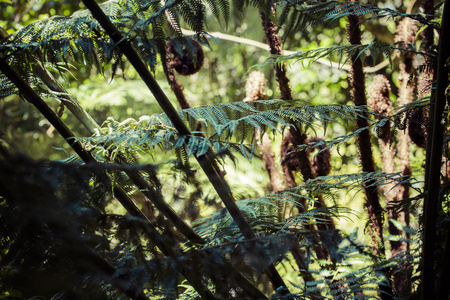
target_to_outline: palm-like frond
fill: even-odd
[[[69,17],[54,17],[39,21],[34,22],[6,38],[0,47],[0,51],[4,57],[10,55],[18,58],[22,57],[20,61],[26,61],[27,55],[33,55],[37,50],[43,59],[47,56],[48,61],[52,62],[56,62],[59,55],[67,55],[75,60],[93,64],[95,60],[100,61],[103,59],[111,59],[113,55],[113,46],[99,26],[97,22],[93,20],[88,11],[80,11]],[[108,13],[111,18],[116,19],[118,11],[116,1],[110,1],[103,4],[102,8]],[[90,57],[94,52],[94,48],[97,52],[96,57]]]
[[[285,219],[281,218],[285,206],[289,206],[294,207],[298,206],[303,199],[307,198],[309,203],[314,203],[318,201],[312,193],[305,193],[305,189],[299,188],[288,189],[274,194],[269,194],[259,198],[243,200],[237,202],[239,208],[245,215],[254,230],[259,234],[273,234],[277,235],[292,234],[296,235],[301,234],[308,234],[311,223],[318,224],[327,222],[327,217],[347,217],[352,213],[351,209],[336,206],[332,207],[314,208],[309,209],[307,206],[304,212],[299,213]],[[242,238],[236,225],[231,217],[224,208],[223,209],[211,215],[195,222],[195,229],[201,236],[208,237],[213,237],[211,243],[216,244]]]
[[[284,26],[285,30],[285,35],[304,30],[307,26],[320,24],[331,25],[338,20],[349,15],[357,15],[361,16],[372,15],[364,19],[368,20],[379,18],[408,17],[426,25],[433,25],[432,21],[428,20],[427,17],[421,14],[409,14],[386,8],[380,8],[376,5],[356,2],[351,2],[347,3],[340,1],[322,1],[287,0],[279,2],[278,7],[281,11],[279,19],[279,26]]]
[[[230,16],[230,2],[227,0],[205,0],[206,4],[207,3],[211,10],[213,14],[219,21],[223,18],[225,21],[225,26],[227,27]]]
[[[377,259],[371,254],[369,249],[357,245],[355,237],[350,236],[344,239],[336,249],[337,255],[340,259],[332,265],[328,264],[320,265],[321,269],[310,268],[311,273],[315,276],[316,281],[307,283],[307,293],[310,294],[324,293],[322,294],[332,295],[333,299],[347,299],[350,297],[354,297],[355,293],[361,295],[360,299],[380,299],[375,295],[383,289],[379,286],[390,284],[384,270],[393,265],[389,261],[385,261]]]
[[[103,71],[106,63],[113,62],[113,71],[122,61],[122,55],[119,49],[114,44],[88,10],[81,10],[68,17],[62,17],[58,16],[34,22],[4,39],[0,45],[0,54],[4,57],[9,57],[10,63],[26,78],[36,60],[43,62],[55,63],[69,60],[96,67],[99,72]],[[168,26],[179,28],[178,20],[180,16],[196,33],[204,33],[204,17],[205,9],[201,1],[167,1],[162,7],[158,1],[132,1],[120,2],[113,0],[101,4],[101,8],[128,40],[132,40],[135,48],[142,58],[154,70],[159,53],[163,59],[165,55],[165,40],[167,36],[163,29]],[[6,79],[1,75],[0,80],[3,93],[8,94],[13,93],[6,83]],[[166,11],[171,13],[171,18],[166,18]]]
[[[358,173],[339,175],[321,176],[307,181],[297,187],[288,189],[275,193],[266,195],[257,199],[239,201],[239,207],[243,210],[250,221],[258,228],[269,231],[282,232],[289,232],[293,230],[304,229],[311,224],[311,219],[315,220],[314,224],[327,223],[326,216],[331,216],[337,218],[343,218],[350,217],[352,210],[344,207],[334,206],[308,209],[318,203],[318,196],[323,195],[332,202],[338,202],[341,195],[339,192],[343,190],[349,191],[354,190],[359,191],[367,183],[378,187],[382,187],[386,185],[393,186],[407,185],[415,189],[420,193],[421,189],[413,187],[418,183],[412,178],[401,174],[400,172],[387,174],[383,172],[377,173],[363,173]],[[230,222],[232,221],[228,214],[223,211],[215,214],[198,222],[203,225],[198,227],[199,232],[205,235],[207,231],[218,229],[211,227],[211,222],[218,222],[228,229],[225,231],[238,230]],[[298,207],[305,198],[307,201],[304,208],[304,212],[294,215],[284,220],[279,219],[281,211],[285,207]],[[272,220],[274,223],[269,226],[261,226],[261,220]]]
[[[337,189],[345,189],[349,190],[354,189],[361,189],[365,184],[369,184],[378,187],[394,183],[395,186],[402,185],[407,185],[412,187],[415,179],[400,173],[392,173],[388,174],[383,172],[377,173],[373,173],[361,172],[361,173],[327,176],[322,176],[306,181],[300,188],[317,193],[329,193]]]
[[[331,295],[336,299],[345,299],[352,296],[354,292],[361,293],[362,298],[371,299],[370,292],[376,293],[381,290],[380,286],[389,284],[385,272],[386,268],[398,268],[400,262],[409,264],[414,259],[409,253],[404,253],[387,261],[379,258],[373,254],[371,249],[356,242],[356,235],[344,236],[337,232],[327,232],[319,233],[321,242],[330,251],[331,261],[319,260],[314,253],[317,248],[318,238],[308,228],[312,221],[316,224],[322,222],[322,216],[340,215],[352,212],[336,207],[320,209],[312,209],[295,215],[285,220],[280,220],[279,213],[280,208],[277,203],[284,200],[294,205],[305,195],[303,187],[298,188],[286,190],[279,193],[268,195],[258,199],[247,200],[238,202],[239,208],[244,211],[253,228],[261,234],[263,233],[276,240],[276,237],[282,237],[287,233],[294,233],[298,240],[294,241],[307,253],[308,270],[314,275],[315,281],[307,282],[304,287],[295,286],[304,291],[296,294],[297,296],[316,297],[321,294]],[[209,242],[212,248],[228,245],[236,245],[236,240],[242,240],[237,227],[224,209],[206,218],[196,221],[195,229],[203,236],[210,236]],[[286,235],[287,241],[290,241],[290,235]],[[284,247],[285,251],[292,250]],[[292,245],[288,242],[285,246]],[[378,299],[374,294],[373,299]],[[380,179],[384,176],[380,174]]]
[[[68,17],[55,16],[44,20],[36,21],[16,32],[4,40],[0,46],[0,52],[4,57],[13,56],[12,62],[17,61],[20,65],[34,61],[31,57],[37,55],[41,61],[47,61],[53,63],[68,57],[78,62],[97,66],[101,72],[103,65],[113,59],[120,60],[120,52],[88,10],[81,10]],[[198,38],[207,43],[203,35],[205,31],[205,17],[206,7],[201,0],[189,1],[183,1],[169,0],[162,4],[158,1],[144,1],[140,0],[126,1],[110,0],[100,5],[102,9],[126,38],[135,41],[135,45],[144,60],[148,62],[151,68],[155,68],[157,51],[161,53],[165,49],[154,46],[158,42],[168,38],[164,28],[171,27],[177,35],[181,34],[180,23],[181,19],[196,33]],[[225,0],[215,1],[205,1],[217,18],[223,18],[228,22],[230,10],[230,1]],[[267,6],[269,2],[259,1],[251,1],[252,5]],[[243,1],[238,1],[243,7],[250,4]]]
[[[143,116],[138,120],[130,119],[120,122],[110,118],[104,123],[103,128],[97,135],[82,140],[94,147],[100,146],[102,148],[106,145],[111,152],[116,153],[122,149],[142,149],[149,150],[158,146],[167,149],[177,149],[184,148],[187,156],[193,155],[200,156],[211,150],[217,153],[221,153],[233,149],[249,160],[254,156],[257,148],[252,142],[256,133],[273,132],[282,132],[284,127],[293,126],[292,121],[306,127],[319,125],[325,126],[330,123],[335,123],[342,119],[353,119],[357,116],[365,117],[368,112],[366,107],[334,105],[305,105],[300,101],[259,100],[261,101],[225,103],[192,108],[179,111],[180,117],[195,130],[198,121],[203,123],[206,133],[210,133],[209,137],[195,136],[179,136],[165,114],[155,114],[151,116]],[[338,140],[338,145],[353,137],[356,133]]]
[[[392,53],[397,50],[410,52],[421,55],[427,55],[426,53],[416,50],[414,45],[410,44],[406,45],[402,42],[392,43],[394,44],[377,41],[375,41],[369,44],[351,45],[341,45],[324,48],[320,48],[304,51],[300,51],[287,55],[269,55],[264,63],[252,66],[249,71],[255,68],[260,68],[293,60],[295,62],[305,60],[309,60],[313,62],[321,58],[325,58],[331,61],[336,61],[340,64],[343,65],[347,63],[350,57],[356,56],[362,59],[364,55],[369,52],[374,57],[378,57],[379,55],[383,55],[389,59],[390,59]]]
[[[391,131],[394,133],[400,130],[405,130],[407,127],[407,122],[416,109],[422,109],[429,106],[429,97],[416,100],[397,108],[395,113],[391,116],[384,116],[372,112],[371,114],[377,121],[370,120],[369,126],[359,128],[345,135],[336,136],[331,140],[320,140],[306,143],[302,145],[298,145],[295,151],[302,151],[310,149],[321,149],[317,154],[331,148],[336,147],[339,153],[339,147],[344,144],[357,137],[362,132],[366,130],[371,130],[378,132],[388,124],[391,123],[392,125]]]
[[[381,8],[372,4],[368,3],[351,2],[347,3],[343,3],[339,1],[330,1],[335,3],[335,9],[329,12],[323,17],[321,19],[326,22],[331,21],[332,22],[340,18],[350,15],[355,15],[364,16],[370,14],[374,15],[363,19],[366,20],[370,20],[376,18],[392,18],[396,17],[409,18],[413,19],[425,25],[430,25],[433,23],[422,14],[409,14],[405,13],[385,7]]]

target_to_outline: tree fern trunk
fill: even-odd
[[[366,203],[365,204],[369,217],[369,232],[371,236],[374,249],[378,255],[385,256],[385,249],[383,235],[383,213],[377,190],[377,186],[372,179],[365,184]],[[367,105],[365,86],[365,75],[363,69],[362,59],[358,54],[354,54],[350,59],[351,63],[351,68],[349,75],[350,86],[352,87],[351,94],[354,102],[356,106],[363,106]],[[357,136],[357,141],[361,162],[363,172],[371,173],[375,171],[375,167],[371,145],[371,135],[369,130],[364,130]],[[347,30],[350,44],[355,45],[361,44],[360,18],[356,15],[349,15],[348,18]],[[392,299],[392,287],[385,285],[378,285],[381,290],[380,295],[380,299]],[[367,116],[356,116],[356,125],[358,129],[368,127]]]
[[[369,228],[375,251],[384,255],[384,244],[382,232],[382,209],[377,191],[377,187],[372,181],[365,184],[366,203],[366,207],[368,211],[370,224]],[[362,106],[367,105],[365,90],[365,76],[361,57],[356,54],[350,58],[351,62],[351,68],[349,76],[350,85],[352,88],[351,95],[356,106]],[[371,138],[370,131],[364,129],[358,136],[357,141],[363,172],[375,172],[374,162],[371,145]],[[360,18],[355,15],[348,16],[348,23],[347,27],[350,44],[355,45],[361,44],[361,31],[359,26]],[[356,119],[356,125],[358,129],[368,127],[368,120],[358,115]]]
[[[260,10],[260,15],[266,38],[270,49],[270,53],[276,55],[282,55],[281,42],[276,32],[276,25]],[[290,87],[290,81],[286,74],[286,64],[277,65],[274,66],[276,78],[280,91],[280,98],[284,100],[292,100],[293,98]],[[297,159],[304,182],[310,179],[314,179],[316,175],[314,171],[308,154],[306,150],[302,151],[298,151],[294,150],[292,153]],[[289,131],[285,136],[282,143],[282,156],[287,154],[285,150],[291,142],[295,146],[306,144],[307,135],[302,132],[301,127],[297,126],[293,127],[290,127]],[[292,188],[297,186],[292,171],[285,163],[282,167],[285,175],[285,180],[288,188]],[[334,222],[332,218],[326,215],[327,223],[322,223],[317,226],[321,230],[331,230],[335,229]],[[314,204],[317,207],[326,207],[322,194],[318,196],[318,202]],[[305,203],[302,203],[303,207],[299,206],[298,209],[301,213],[305,208]]]
[[[255,128],[255,138],[260,149],[269,177],[271,188],[271,193],[276,193],[282,191],[284,188],[282,180],[276,163],[274,159],[275,156],[271,148],[272,141],[271,140],[266,132],[261,135],[260,129]],[[249,101],[266,100],[266,94],[264,88],[266,81],[263,72],[259,71],[252,71],[248,76],[245,86],[246,96],[243,102]],[[286,204],[280,201],[276,201],[279,209],[279,216],[281,220],[288,216],[284,214]]]
[[[432,48],[434,45],[434,28],[429,26],[424,29],[421,33],[424,45],[424,51],[429,54],[433,53],[432,52]],[[434,0],[423,0],[421,6],[423,13],[429,16],[429,19],[432,19],[434,15]],[[432,122],[431,115],[431,108],[430,111],[430,116],[428,121],[430,125],[428,129],[428,134],[431,135],[431,126]],[[433,64],[431,56],[426,56],[426,61],[429,66]],[[431,152],[431,144],[427,140],[426,149],[427,153]],[[429,169],[425,168],[425,178],[427,179],[429,176]],[[429,158],[430,158],[427,154],[426,161],[426,165],[430,165]],[[433,103],[435,97],[431,97],[429,102]],[[429,181],[425,180],[425,189],[426,191],[428,182]],[[434,81],[436,74],[428,76],[433,78],[433,82]],[[432,94],[434,92],[432,89]]]
[[[281,55],[281,43],[279,38],[276,32],[276,26],[270,19],[270,18],[260,11],[260,15],[266,38],[270,49],[270,53],[276,55]],[[286,74],[286,68],[285,64],[278,65],[278,63],[275,67],[275,71],[276,77],[280,91],[280,98],[284,100],[291,100],[293,99],[291,91],[289,84],[290,84]]]
[[[276,32],[276,26],[264,12],[260,11],[260,15],[264,31],[271,54],[282,55],[281,46],[281,42]],[[281,154],[286,157],[290,143],[295,146],[306,144],[306,134],[304,134],[299,126],[290,127],[290,128],[283,139],[281,147]],[[289,84],[289,80],[286,73],[286,68],[285,64],[278,64],[274,66],[275,70],[275,75],[280,91],[280,98],[284,100],[292,100],[293,98]],[[292,152],[299,164],[300,170],[304,181],[317,177],[313,170],[307,151],[294,151]],[[287,187],[292,188],[297,186],[292,171],[287,164],[283,163],[282,157],[282,167]],[[304,265],[301,251],[298,246],[293,248],[292,253],[300,270],[302,270]],[[327,214],[326,218],[328,222],[319,224],[318,228],[325,231],[335,229],[334,222]],[[317,250],[318,257],[322,259],[328,259],[329,255],[328,250],[318,245]],[[301,204],[296,206],[299,212],[305,211],[306,207],[306,201],[300,200]],[[316,206],[325,206],[325,202],[321,194],[318,198],[319,204],[315,203]],[[314,281],[313,277],[307,269],[305,281]]]

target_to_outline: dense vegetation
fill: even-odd
[[[447,95],[450,46],[448,24],[449,4],[430,1],[301,1],[158,0],[62,1],[0,1],[0,298],[5,299],[447,299],[449,295],[450,243],[448,199],[449,160]]]

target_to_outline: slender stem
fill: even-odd
[[[87,261],[86,265],[91,268],[106,274],[112,278],[112,282],[121,288],[127,296],[134,300],[143,300],[148,298],[143,291],[137,291],[132,288],[128,282],[116,275],[116,268],[108,261],[88,247],[84,245],[81,251],[76,252],[77,261],[80,261],[81,256],[85,262]]]
[[[190,131],[177,112],[168,98],[150,72],[131,45],[123,37],[114,25],[97,4],[94,0],[83,0],[84,5],[91,11],[93,16],[101,25],[106,32],[118,46],[133,66],[152,93],[160,106],[166,114],[179,134],[188,136],[192,135]],[[213,165],[213,156],[209,153],[196,157],[201,167],[210,181],[232,217],[244,236],[248,239],[256,238],[256,236],[237,205],[228,184],[217,172]],[[286,285],[283,281],[273,265],[271,265],[267,271],[269,276],[275,289],[282,287],[282,290],[287,291]]]
[[[148,200],[153,203],[158,210],[191,242],[201,244],[206,244],[205,240],[201,237],[178,216],[168,203],[165,202],[160,192],[159,192],[145,180],[138,171],[125,170],[126,174]],[[33,69],[36,75],[53,91],[63,94],[64,99],[63,102],[74,115],[85,127],[93,135],[96,129],[101,128],[91,116],[79,105],[78,101],[69,94],[53,77],[51,73],[44,69],[40,63],[37,63]],[[222,260],[220,267],[229,270],[231,273],[228,279],[233,278],[235,281],[230,281],[231,286],[236,281],[242,287],[242,293],[249,296],[253,299],[266,299],[267,297],[245,277],[235,269],[227,260]],[[209,274],[212,280],[217,286],[224,283],[219,282],[224,278],[216,278],[215,274]],[[127,163],[125,157],[118,155],[118,161]]]
[[[123,37],[97,4],[91,0],[83,0],[84,4],[91,12],[108,34],[122,51],[136,70],[144,82],[153,94],[156,100],[173,124],[180,135],[192,135],[190,131],[177,112],[168,98],[154,78],[144,63],[130,44]],[[222,180],[211,166],[212,157],[209,154],[197,157],[201,166],[210,180],[232,216],[246,238],[254,238],[255,236],[246,220],[236,204],[234,199],[231,195],[231,190],[227,183]]]
[[[184,94],[184,86],[179,83],[176,77],[174,68],[172,64],[171,54],[166,47],[166,68],[165,68],[167,80],[172,90],[176,97],[181,109],[187,109],[191,108],[191,107]],[[213,160],[212,162],[214,167],[219,175],[224,178],[225,172],[221,171],[217,161]],[[195,136],[206,137],[202,130],[202,126],[200,120],[197,123],[197,128],[196,130],[200,132],[195,134],[197,135]]]
[[[153,203],[156,207],[181,233],[192,242],[202,244],[206,243],[196,232],[179,217],[167,202],[166,203],[161,194],[153,187],[136,171],[127,170],[125,172],[132,181],[136,185],[149,201]],[[94,134],[96,129],[100,129],[100,127],[95,121],[78,103],[73,97],[69,95],[65,89],[58,83],[48,71],[44,69],[40,63],[37,63],[33,69],[36,75],[53,91],[65,94],[63,102],[74,115],[85,127],[91,134]],[[120,155],[118,160],[126,162],[126,159]]]
[[[71,131],[34,91],[6,62],[3,58],[0,58],[0,71],[4,74],[15,84],[25,98],[39,110],[42,114],[56,129],[69,144],[85,163],[89,163],[95,166],[99,164],[89,152],[84,149],[80,142],[75,139],[75,137]],[[136,205],[128,196],[123,189],[118,186],[114,186],[113,189],[116,199],[121,203],[130,214],[146,221],[145,223],[149,237],[166,256],[177,257],[176,253],[168,244],[165,237],[161,235]],[[215,299],[214,295],[205,287],[200,278],[191,268],[183,264],[180,267],[180,271],[196,290],[204,299]],[[112,184],[110,179],[104,171],[96,171],[96,175],[100,178],[107,188],[111,188]]]
[[[432,51],[432,48],[434,44],[434,29],[431,27],[426,27],[421,34],[424,45],[425,52],[428,54]],[[428,15],[430,21],[434,16],[434,0],[423,0],[421,6],[424,14]],[[432,135],[432,129],[431,125],[433,122],[433,114],[430,113],[428,119],[428,130],[427,135],[430,136]],[[430,104],[430,112],[434,106],[435,98],[435,89],[431,89]],[[428,187],[429,169],[425,168],[425,179],[424,190],[427,191]],[[426,61],[429,65],[433,65],[433,69],[437,68],[433,64],[436,62],[431,61],[431,55],[426,55]],[[428,138],[426,145],[426,153],[431,153],[431,143]],[[430,164],[430,156],[426,154],[426,166]],[[436,72],[434,72],[432,82],[436,82]]]
[[[97,163],[90,153],[84,149],[80,142],[76,140],[74,135],[70,130],[50,108],[46,104],[31,88],[6,62],[3,58],[0,58],[0,69],[19,89],[24,97],[40,111],[58,131],[80,157],[85,162],[95,164]],[[132,215],[144,218],[146,218],[133,202],[129,199],[124,199],[122,204]],[[104,172],[97,174],[109,189],[112,186],[109,179]],[[117,189],[118,194],[122,193]]]
[[[436,75],[436,86],[434,95],[432,95],[430,106],[430,115],[432,122],[432,128],[431,135],[428,136],[427,147],[431,151],[427,152],[427,161],[426,170],[428,170],[428,176],[425,183],[426,189],[426,194],[424,204],[424,222],[423,263],[422,276],[423,290],[422,299],[436,299],[434,287],[435,271],[434,263],[435,259],[436,233],[436,221],[441,198],[440,191],[440,173],[442,157],[443,145],[444,123],[442,122],[444,110],[446,103],[446,89],[448,85],[448,70],[446,66],[450,51],[450,40],[447,35],[450,33],[450,23],[448,19],[450,14],[449,1],[446,1],[444,5],[439,42]]]
[[[41,63],[37,61],[33,66],[33,71],[36,76],[40,78],[47,87],[52,91],[62,94],[62,102],[72,113],[84,126],[88,130],[91,135],[95,133],[95,129],[100,129],[100,126],[96,122],[79,104],[54,78],[50,72],[43,67]]]
[[[141,191],[172,223],[182,234],[192,242],[196,243],[205,244],[205,241],[182,220],[164,200],[160,194],[136,171],[127,170],[126,173],[133,182]],[[43,80],[46,85],[54,91],[67,94],[66,98],[64,102],[69,109],[82,123],[92,134],[95,129],[100,127],[92,118],[78,103],[74,98],[70,96],[64,88],[56,82],[50,73],[44,69],[41,65],[37,65],[36,70],[36,74]],[[256,299],[266,299],[267,297],[252,284],[249,280],[236,270],[227,260],[221,262],[220,267],[228,270],[232,273],[232,277],[236,280],[243,289],[242,293]],[[128,196],[122,190],[119,185],[115,193],[121,199]],[[210,274],[213,281],[218,285],[219,279],[215,278],[214,274]],[[167,246],[163,253],[170,253]],[[119,157],[120,161],[125,158]]]

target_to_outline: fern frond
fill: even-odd
[[[364,16],[368,14],[374,14],[371,17],[363,18],[363,20],[369,20],[377,18],[392,18],[396,17],[409,18],[417,21],[425,25],[433,25],[432,21],[428,19],[422,14],[410,14],[399,12],[399,11],[384,7],[385,8],[379,8],[378,6],[368,3],[351,2],[347,3],[343,3],[339,1],[333,1],[336,5],[335,9],[329,12],[320,19],[325,22],[332,22],[343,17],[350,15],[355,15]]]
[[[220,21],[222,17],[225,21],[225,27],[227,27],[230,16],[230,2],[227,0],[205,0],[206,4],[207,3],[211,10],[213,14],[217,19],[220,23]]]
[[[407,273],[411,274],[419,266],[421,247],[421,242],[416,232],[412,229],[410,233],[416,237],[408,241],[410,250],[394,256],[389,259],[384,259],[374,255],[372,250],[367,247],[360,245],[357,241],[357,231],[354,232],[347,236],[340,237],[341,242],[336,249],[337,254],[335,263],[325,262],[318,262],[321,268],[317,269],[313,267],[310,271],[315,275],[315,281],[308,285],[307,293],[315,293],[322,292],[328,295],[333,295],[333,299],[342,299],[353,298],[356,292],[359,295],[357,299],[379,299],[373,292],[381,292],[385,289],[384,286],[389,286],[388,274],[386,274],[386,270],[391,269],[390,275],[396,276],[400,273]]]
[[[368,111],[366,107],[362,107],[335,105],[308,105],[299,100],[286,101],[278,100],[260,100],[256,101],[225,103],[192,108],[180,111],[179,113],[183,120],[189,123],[194,123],[191,119],[202,122],[206,128],[214,129],[212,137],[216,136],[220,138],[226,139],[243,129],[241,126],[244,124],[250,125],[250,134],[246,137],[251,137],[254,132],[254,127],[263,132],[268,131],[279,131],[278,126],[280,125],[284,127],[291,126],[292,121],[300,123],[307,127],[312,126],[317,122],[323,125],[336,122],[336,117],[344,119],[352,119],[356,116],[364,117]]]
[[[406,17],[417,21],[425,25],[434,25],[432,20],[427,19],[423,14],[412,14],[402,13],[398,11],[387,8],[379,8],[378,6],[368,3],[351,2],[347,3],[340,1],[322,1],[286,0],[277,5],[277,9],[281,9],[281,13],[278,21],[280,26],[284,26],[285,30],[285,35],[304,30],[307,26],[323,24],[330,26],[340,19],[349,15],[354,15],[365,16],[370,14],[371,16],[364,19],[369,20],[377,18],[385,18]]]
[[[307,26],[321,23],[321,18],[327,14],[328,12],[336,7],[335,1],[329,1],[321,2],[317,1],[290,0],[286,1],[282,1],[277,7],[277,9],[283,8],[278,21],[279,27],[284,26],[285,32],[284,37],[294,32],[303,31]]]
[[[287,55],[269,55],[263,63],[252,66],[248,72],[256,68],[261,68],[283,63],[292,60],[297,61],[308,60],[312,63],[321,58],[325,58],[331,61],[336,61],[341,65],[345,65],[348,61],[349,58],[355,55],[362,58],[365,53],[369,51],[372,56],[376,57],[383,54],[386,58],[390,59],[392,52],[396,50],[410,52],[421,55],[427,55],[426,53],[416,50],[414,45],[409,44],[407,48],[403,47],[404,43],[402,42],[392,43],[394,44],[379,41],[375,41],[369,44],[347,45],[341,45],[324,48],[318,48],[306,51],[301,51]]]
[[[394,186],[405,185],[412,187],[415,182],[413,178],[406,176],[402,176],[400,172],[387,174],[383,172],[378,173],[374,173],[360,172],[362,173],[357,173],[341,175],[325,176],[320,176],[314,179],[311,179],[305,182],[301,187],[302,188],[309,191],[328,193],[334,190],[344,188],[349,190],[356,189],[362,189],[363,184],[369,184],[378,187],[385,185],[393,184]]]
[[[354,130],[348,134],[335,137],[331,140],[327,141],[322,140],[310,142],[302,145],[298,145],[296,151],[302,151],[321,147],[319,151],[316,155],[324,151],[333,147],[337,147],[337,151],[339,152],[339,147],[343,144],[358,136],[362,131],[369,130],[379,131],[390,122],[393,124],[392,131],[395,132],[398,130],[403,130],[407,127],[407,122],[410,118],[417,108],[429,107],[429,97],[424,97],[426,98],[419,99],[397,108],[394,115],[386,117],[372,112],[371,115],[376,118],[378,118],[378,120],[374,122],[369,119],[370,123],[368,126]],[[335,115],[339,115],[338,111]]]
[[[34,22],[6,38],[0,47],[0,52],[4,55],[23,55],[33,53],[39,50],[46,54],[50,55],[49,62],[61,53],[65,55],[68,54],[74,58],[80,58],[79,62],[88,60],[88,56],[82,56],[86,53],[90,54],[97,43],[96,49],[101,52],[107,57],[112,57],[109,49],[113,49],[111,45],[100,28],[97,22],[93,20],[88,11],[80,11],[75,13],[70,17],[54,17]],[[112,14],[116,14],[117,10],[112,8],[118,4],[113,1],[109,1],[101,5],[103,10]],[[115,20],[116,15],[108,15]],[[51,50],[56,53],[52,55]]]
[[[90,66],[95,66],[99,72],[103,71],[106,64],[112,62],[113,70],[122,65],[122,55],[119,50],[88,10],[79,10],[69,17],[63,17],[57,16],[34,22],[4,39],[0,45],[0,55],[8,58],[10,63],[24,78],[28,77],[36,60],[53,64],[63,61],[71,60]],[[165,40],[167,36],[163,29],[169,22],[178,22],[178,17],[181,15],[186,23],[197,33],[204,34],[204,21],[205,8],[200,0],[192,1],[168,1],[162,6],[159,1],[122,1],[110,0],[100,5],[102,9],[120,31],[124,34],[124,38],[131,40],[134,47],[142,58],[154,71],[157,61],[157,55],[161,53],[161,58],[165,58]],[[168,20],[165,12],[172,12],[176,16]],[[2,92],[6,94],[11,93],[11,88]],[[178,28],[180,27],[176,24],[171,24]],[[178,34],[182,34],[179,29]],[[197,37],[201,39],[201,34]]]
[[[210,133],[209,137],[195,136],[179,136],[165,114],[157,114],[150,116],[143,116],[138,120],[128,119],[119,123],[110,117],[103,125],[103,129],[95,136],[81,139],[93,148],[98,147],[102,148],[106,145],[109,151],[115,153],[121,149],[131,149],[148,151],[158,146],[164,149],[171,149],[180,154],[185,153],[187,157],[191,155],[200,156],[211,150],[217,153],[229,153],[229,150],[235,150],[249,160],[254,156],[257,149],[253,139],[258,129],[261,134],[268,131],[281,132],[282,128],[292,126],[292,121],[299,123],[306,127],[326,124],[339,122],[339,119],[348,119],[352,120],[357,116],[365,117],[368,112],[366,107],[334,105],[305,105],[300,101],[291,101],[261,100],[260,101],[225,103],[181,110],[179,114],[185,122],[196,127],[197,122],[202,122],[206,131]],[[339,145],[357,134],[357,132],[352,135],[330,142]]]
[[[283,220],[280,219],[281,211],[285,205],[295,207],[300,205],[301,200],[307,198],[310,203],[319,201],[312,194],[308,195],[303,188],[294,188],[257,198],[238,201],[237,204],[241,211],[245,214],[246,218],[256,232],[268,234],[304,234],[309,231],[309,227],[312,223],[317,224],[327,223],[330,217],[334,218],[345,217],[353,212],[351,209],[336,206],[332,207],[327,207],[306,209],[302,212],[292,216]],[[221,210],[205,218],[196,221],[194,226],[196,231],[202,236],[206,237],[214,234],[215,239],[214,243],[218,243],[239,234],[238,230],[227,210]],[[315,207],[311,203],[310,207]]]

